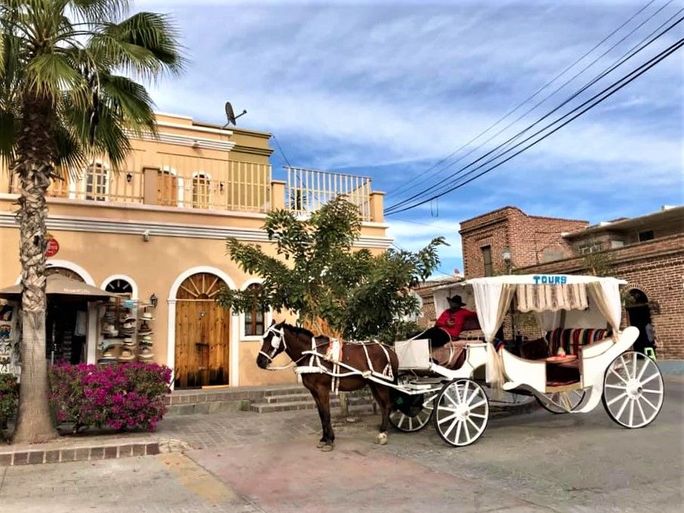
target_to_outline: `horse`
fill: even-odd
[[[284,351],[298,367],[310,367],[312,356],[304,352],[313,350],[323,355],[331,344],[331,339],[326,336],[315,337],[311,331],[282,322],[277,325],[274,321],[264,334],[262,347],[258,354],[256,362],[260,368],[267,369],[275,357]],[[396,383],[398,360],[396,354],[392,349],[383,347],[377,342],[344,343],[340,362],[367,375],[369,371],[381,371],[390,366],[392,379],[388,382]],[[324,372],[310,372],[315,369],[308,368],[306,372],[301,372],[302,382],[312,395],[317,407],[322,427],[322,436],[316,446],[324,452],[333,451],[335,436],[331,423],[330,406],[330,395],[334,377]],[[386,445],[388,438],[387,433],[392,406],[391,389],[360,374],[355,374],[338,378],[339,391],[354,391],[368,385],[375,400],[379,405],[382,416],[376,443]],[[329,371],[333,370],[333,362],[320,358],[317,363]],[[338,374],[347,374],[350,370],[340,366]],[[367,365],[370,360],[371,368]]]

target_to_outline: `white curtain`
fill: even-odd
[[[502,323],[507,312],[515,290],[514,285],[499,283],[476,283],[472,284],[476,303],[478,320],[487,343],[488,359],[486,370],[486,380],[495,389],[500,388],[504,382],[503,365],[492,344],[496,334]]]
[[[599,282],[589,283],[589,289],[599,310],[613,330],[613,338],[616,338],[619,331],[619,327],[621,318],[622,310],[621,300],[619,288],[619,284],[617,280],[612,280],[604,279]]]
[[[576,309],[581,310],[586,309],[588,305],[587,295],[585,285],[580,283],[573,284],[550,284],[546,285],[528,284],[521,284],[517,286],[516,294],[517,304],[517,309],[522,312],[527,312],[531,311],[538,312]]]

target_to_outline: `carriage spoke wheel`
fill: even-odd
[[[444,441],[453,446],[466,446],[475,442],[482,434],[486,428],[489,416],[489,405],[487,396],[483,388],[474,381],[467,379],[457,379],[445,385],[437,397],[434,408],[433,419],[436,430]]]
[[[423,409],[415,416],[409,416],[399,410],[392,411],[389,418],[391,424],[400,431],[407,432],[415,432],[420,430],[427,425],[432,415],[434,406],[434,401],[439,393],[433,392],[429,392],[425,395],[426,399],[423,403]]]
[[[606,371],[603,388],[603,404],[610,417],[617,423],[627,428],[639,428],[648,425],[656,418],[662,407],[664,396],[664,387],[662,375],[656,363],[644,354],[636,351],[628,351],[618,356],[611,364]]]
[[[548,411],[554,414],[562,414],[572,412],[582,404],[586,394],[585,389],[562,392],[558,392],[546,394],[542,394],[541,396],[535,396],[539,404]]]

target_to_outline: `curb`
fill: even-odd
[[[165,439],[149,441],[110,443],[97,443],[83,444],[65,447],[58,447],[59,442],[44,444],[44,448],[32,449],[27,446],[11,449],[0,449],[0,467],[82,461],[94,461],[108,459],[116,459],[130,457],[157,455],[161,453],[180,452],[189,448],[188,444],[182,441],[174,439]]]

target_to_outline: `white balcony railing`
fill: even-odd
[[[286,167],[287,175],[286,208],[298,213],[304,214],[316,211],[323,205],[339,196],[343,196],[352,203],[358,206],[362,219],[368,222],[371,218],[370,200],[372,179],[366,177],[309,169],[290,167]]]

